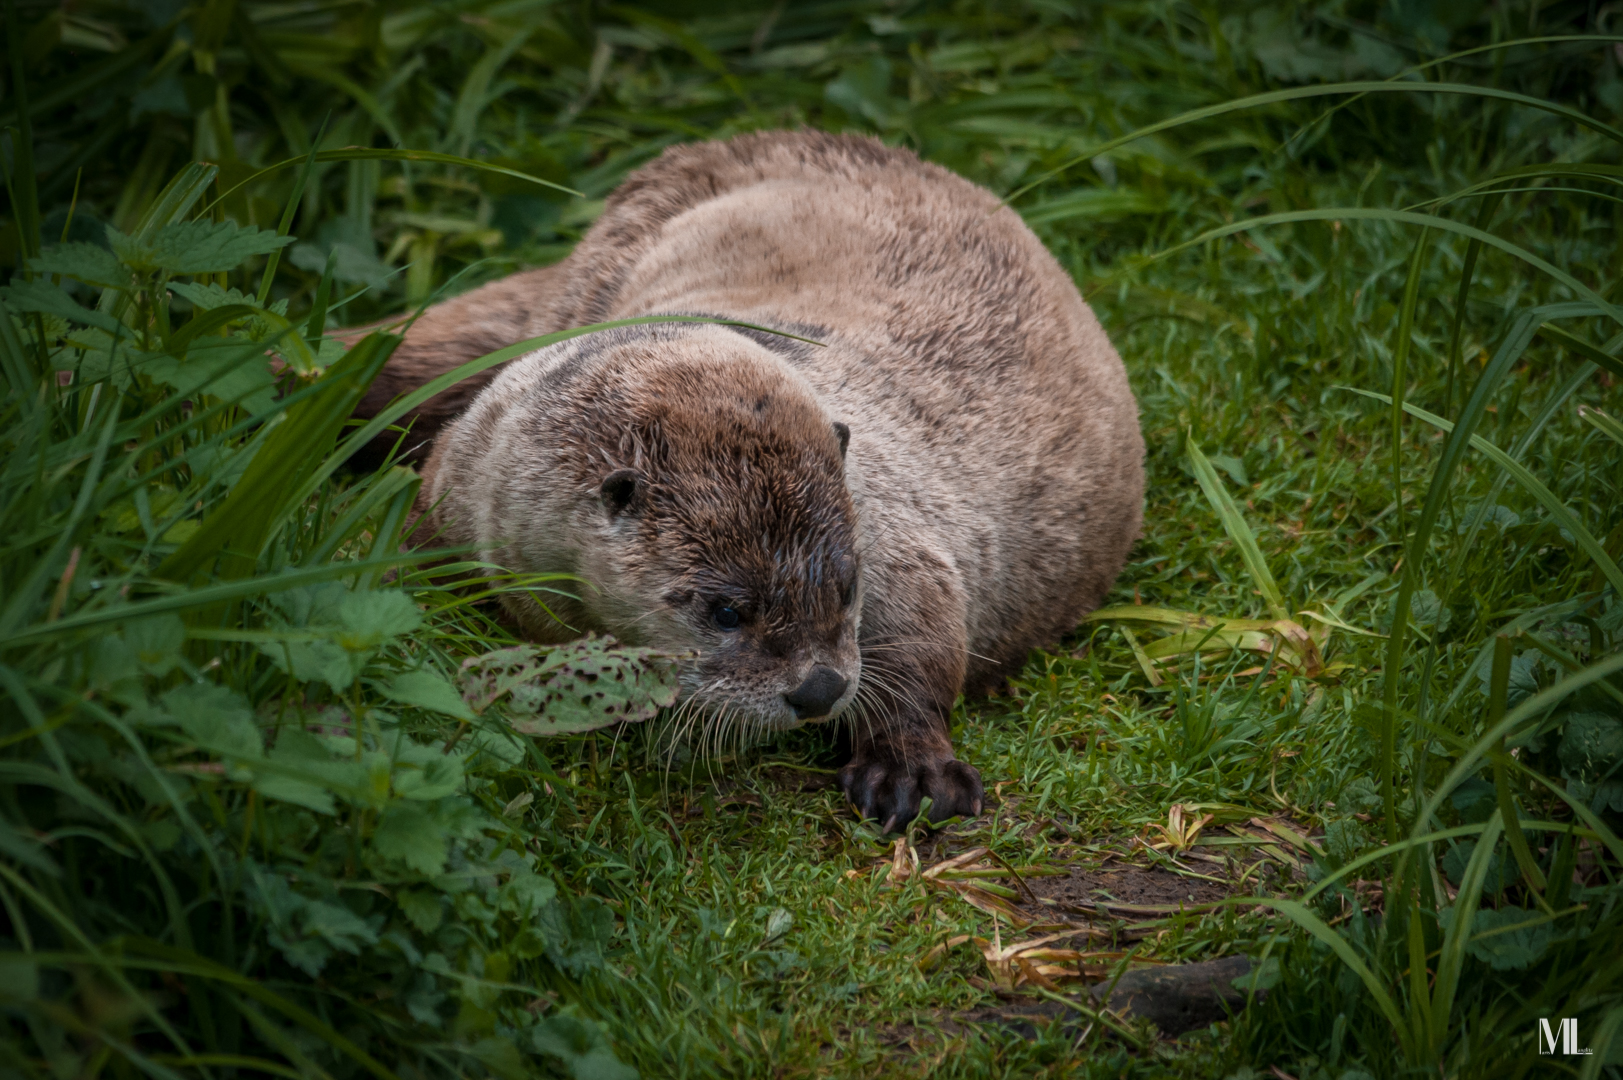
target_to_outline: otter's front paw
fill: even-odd
[[[923,763],[907,764],[891,761],[853,760],[837,774],[840,787],[861,818],[882,822],[882,832],[892,832],[905,826],[918,815],[922,797],[930,796],[929,820],[933,824],[955,816],[974,817],[982,811],[984,791],[978,770],[963,762],[949,757]]]

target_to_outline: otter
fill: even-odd
[[[524,593],[503,600],[525,635],[549,643],[594,630],[697,657],[681,669],[682,698],[720,722],[762,733],[837,719],[846,725],[852,754],[837,781],[857,813],[891,831],[914,819],[927,796],[931,823],[983,810],[978,770],[954,756],[948,720],[957,697],[992,690],[1023,665],[1031,649],[1057,641],[1103,600],[1141,529],[1144,445],[1124,365],[1072,281],[1017,215],[986,189],[875,139],[797,130],[676,146],[625,179],[571,255],[557,266],[516,274],[431,308],[410,330],[363,406],[364,412],[464,361],[530,337],[593,323],[643,316],[684,316],[733,321],[656,323],[601,331],[539,349],[426,404],[414,430],[432,436],[419,505],[437,535],[515,571],[579,574],[579,597],[544,606]]]

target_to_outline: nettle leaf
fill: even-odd
[[[75,241],[60,244],[44,250],[40,256],[29,260],[28,267],[36,273],[60,275],[73,278],[84,283],[104,288],[127,289],[131,282],[131,272],[108,250],[95,244]]]
[[[1537,672],[1541,655],[1536,649],[1526,651],[1511,658],[1506,703],[1506,708],[1512,708],[1539,691]],[[1484,695],[1489,694],[1491,675],[1491,657],[1484,656],[1476,672]]]
[[[1520,878],[1521,874],[1519,866],[1512,860],[1508,861],[1502,857],[1502,853],[1496,850],[1489,857],[1488,868],[1483,880],[1483,892],[1487,894],[1497,893]],[[1474,839],[1452,845],[1442,860],[1442,868],[1451,883],[1457,887],[1463,882],[1464,873],[1476,846]]]
[[[445,911],[445,906],[440,894],[434,891],[420,890],[402,890],[397,893],[396,902],[409,922],[424,934],[432,934],[441,924]]]
[[[572,899],[559,898],[552,903],[544,905],[535,913],[535,925],[545,939],[547,957],[556,967],[577,978],[590,971],[600,969],[605,965],[604,954],[614,933],[614,912],[593,895]]]
[[[553,900],[557,894],[556,885],[550,878],[525,870],[514,873],[508,882],[501,889],[499,902],[502,909],[527,918]]]
[[[334,797],[322,781],[331,777],[323,777],[314,770],[334,763],[332,757],[320,739],[309,733],[295,728],[281,732],[275,746],[267,756],[273,762],[313,773],[308,779],[283,773],[262,773],[256,777],[252,787],[266,797],[296,804],[326,815],[335,814]]]
[[[160,229],[148,240],[135,239],[107,226],[109,245],[122,261],[139,270],[163,269],[174,273],[193,274],[231,271],[251,257],[270,253],[292,243],[294,238],[254,227],[243,228],[230,221],[217,222],[200,220],[167,225]]]
[[[1623,720],[1607,713],[1592,711],[1574,712],[1565,715],[1564,731],[1558,749],[1558,755],[1564,770],[1570,775],[1579,776],[1606,773],[1623,755]]]
[[[242,696],[224,687],[212,684],[186,683],[165,692],[160,700],[169,721],[179,726],[188,738],[210,751],[229,756],[250,759],[260,757],[262,750],[261,736],[248,703]]]
[[[0,290],[0,298],[15,312],[38,313],[60,317],[71,323],[93,327],[112,335],[130,336],[133,332],[108,313],[87,308],[79,304],[63,289],[43,279],[17,280]]]
[[[372,848],[384,858],[400,862],[421,874],[432,876],[442,872],[448,855],[447,837],[441,825],[425,806],[412,802],[394,802],[385,809],[372,836]]]
[[[372,650],[391,640],[416,630],[422,623],[422,615],[414,602],[403,591],[365,591],[348,593],[338,605],[337,620],[342,631],[338,638],[339,645],[353,652]]]
[[[621,646],[611,638],[588,637],[547,651],[544,655],[526,647],[500,650],[464,663],[464,698],[481,709],[505,693],[514,728],[527,735],[550,736],[587,732],[622,722],[644,722],[675,702],[679,688],[672,655],[645,648]]]
[[[358,955],[362,946],[378,943],[378,926],[358,916],[343,905],[308,897],[294,890],[281,873],[264,871],[249,861],[250,875],[254,885],[251,896],[268,925],[267,938],[289,962],[313,977],[317,977],[335,951]]]
[[[447,754],[438,747],[406,742],[397,752],[392,780],[395,793],[403,798],[421,801],[434,801],[456,793],[462,786],[464,777],[462,761],[458,756]]]
[[[475,714],[450,682],[436,672],[422,670],[398,674],[377,688],[385,695],[395,701],[429,711],[437,712],[463,720],[472,720]]]
[[[224,288],[214,283],[184,282],[169,282],[167,288],[172,292],[186,299],[202,312],[226,306],[246,306],[256,308],[262,307],[256,295],[246,294],[234,288]],[[278,305],[285,307],[285,301],[277,301]]]
[[[233,336],[192,341],[183,360],[166,354],[156,354],[144,359],[140,366],[142,373],[183,393],[190,393],[199,388],[210,397],[235,402],[256,416],[276,407],[276,379],[263,348],[248,338]]]
[[[1457,786],[1450,796],[1450,801],[1454,808],[1460,813],[1462,821],[1470,823],[1484,821],[1491,816],[1496,806],[1496,790],[1494,785],[1478,777],[1472,777],[1467,779]]]
[[[261,643],[258,648],[279,670],[301,682],[324,682],[336,692],[342,692],[354,683],[356,672],[351,655],[334,641],[324,639]]]
[[[615,1057],[601,1028],[593,1022],[561,1013],[542,1017],[528,1031],[531,1047],[536,1052],[560,1060],[574,1080],[637,1080],[638,1074],[636,1070],[622,1063]]]
[[[1522,970],[1537,962],[1547,950],[1553,935],[1552,922],[1540,921],[1541,913],[1507,905],[1496,910],[1480,908],[1475,912],[1471,925],[1471,935],[1467,942],[1467,950],[1472,957],[1487,964],[1496,971]],[[1445,932],[1452,927],[1456,911],[1456,906],[1450,906],[1440,911],[1440,921]]]

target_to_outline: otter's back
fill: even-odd
[[[1031,647],[1058,639],[1103,599],[1140,529],[1143,448],[1136,408],[1120,359],[1070,279],[1016,214],[983,188],[876,140],[811,132],[775,132],[673,148],[628,179],[572,257],[567,306],[573,323],[660,313],[712,314],[772,325],[825,342],[827,347],[782,349],[852,431],[853,489],[869,527],[888,549],[897,542],[917,544],[917,556],[948,564],[963,581],[970,634],[971,686],[1019,664]]]

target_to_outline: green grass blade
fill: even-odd
[[[1498,88],[1455,83],[1361,81],[1304,86],[1258,94],[1192,110],[1138,129],[1121,136],[1093,146],[1011,193],[1003,202],[1010,204],[1029,191],[1077,166],[1120,147],[1158,133],[1203,120],[1283,102],[1346,94],[1413,93],[1464,95],[1507,101],[1557,115],[1623,143],[1623,132],[1576,109],[1549,101]]]
[[[1345,939],[1300,902],[1282,898],[1254,896],[1236,899],[1235,903],[1263,906],[1276,910],[1333,951],[1341,962],[1354,972],[1363,983],[1396,1035],[1403,1039],[1407,1033],[1407,1025],[1386,987]]]
[[[492,46],[469,71],[458,94],[449,126],[448,138],[454,144],[458,155],[466,159],[475,136],[475,127],[479,114],[487,107],[491,82],[495,76],[527,41],[537,28],[534,24],[510,34],[500,45]]]
[[[1197,481],[1222,522],[1225,530],[1238,549],[1255,584],[1263,596],[1273,619],[1289,619],[1289,613],[1276,581],[1269,570],[1251,529],[1225,489],[1213,466],[1190,435],[1187,441],[1187,450]]]
[[[1554,685],[1522,701],[1497,724],[1493,725],[1473,744],[1457,757],[1453,766],[1428,797],[1416,819],[1416,832],[1436,815],[1444,799],[1464,780],[1474,775],[1500,744],[1524,725],[1540,717],[1571,695],[1582,689],[1623,670],[1623,653],[1616,653],[1560,680]],[[1623,842],[1586,807],[1566,794],[1563,788],[1535,772],[1527,771],[1526,775],[1542,783],[1570,806],[1589,828],[1593,830],[1619,862],[1623,862]]]
[[[1466,307],[1482,247],[1481,240],[1472,239],[1468,243],[1457,292],[1448,348],[1445,357],[1447,376],[1444,400],[1444,414],[1452,413],[1461,354]],[[1485,232],[1502,199],[1502,195],[1495,195],[1484,199],[1478,213],[1475,228]]]
[[[1616,377],[1623,378],[1623,362],[1611,354],[1552,324],[1546,323],[1539,328],[1539,335],[1554,343],[1566,348],[1594,363]]]
[[[315,164],[315,156],[326,133],[330,120],[330,112],[322,122],[294,182],[293,188],[286,202],[276,235],[280,237],[287,237]],[[280,261],[281,248],[268,253],[257,297],[260,308],[266,307],[275,274]]]
[[[391,335],[373,333],[358,344],[320,379],[321,392],[289,410],[264,444],[224,502],[205,519],[196,532],[158,567],[154,576],[174,581],[189,581],[223,555],[221,573],[237,578],[253,572],[261,547],[278,526],[288,507],[301,503],[304,480],[318,468],[334,438],[400,339]]]
[[[1579,415],[1586,421],[1620,445],[1623,445],[1623,425],[1607,414],[1597,409],[1586,406],[1579,406]]]
[[[1548,883],[1532,855],[1520,823],[1504,762],[1508,755],[1502,753],[1495,755],[1494,780],[1498,807],[1510,847],[1538,902],[1548,911],[1550,907],[1542,894]],[[1512,651],[1511,637],[1503,634],[1495,635],[1489,687],[1489,725],[1498,724],[1506,710]]]
[[[1154,262],[1220,238],[1263,226],[1309,221],[1345,221],[1368,220],[1394,222],[1429,227],[1473,239],[1511,255],[1546,274],[1589,302],[1609,318],[1623,326],[1623,310],[1608,302],[1576,278],[1526,249],[1483,230],[1438,216],[1397,210],[1345,207],[1283,212],[1248,218],[1209,230],[1198,236],[1157,252],[1147,261]]]
[[[1391,433],[1391,469],[1395,519],[1399,536],[1404,533],[1402,467],[1402,401],[1406,385],[1407,361],[1411,346],[1415,312],[1418,300],[1421,273],[1432,234],[1431,229],[1422,229],[1411,256],[1402,299],[1393,358]]]
[[[425,553],[400,553],[356,562],[341,562],[228,581],[200,588],[178,589],[153,599],[101,608],[62,618],[50,623],[37,623],[14,632],[0,635],[0,649],[27,643],[54,639],[159,614],[181,612],[346,578],[374,570],[386,570],[457,553],[457,548]]]
[[[1393,609],[1393,619],[1385,661],[1383,707],[1378,765],[1389,843],[1397,839],[1395,774],[1398,695],[1409,627],[1409,612],[1436,521],[1459,464],[1463,460],[1468,438],[1485,412],[1488,401],[1532,340],[1536,325],[1533,315],[1520,315],[1484,371],[1463,408],[1460,423],[1451,431],[1432,475],[1425,502],[1406,551],[1403,575]]]
[[[1616,1006],[1609,1010],[1598,1026],[1588,1048],[1591,1052],[1586,1058],[1578,1075],[1578,1080],[1600,1080],[1603,1068],[1610,1062],[1614,1061],[1613,1047],[1623,1035],[1623,1006]]]
[[[1431,1038],[1429,1060],[1437,1060],[1441,1053],[1444,1041],[1452,1031],[1450,1022],[1460,975],[1467,954],[1466,949],[1489,864],[1499,837],[1503,820],[1497,808],[1478,840],[1467,864],[1455,903],[1453,921],[1445,932],[1439,956],[1431,1007]]]
[[[1619,596],[1623,596],[1623,571],[1600,543],[1561,500],[1529,470],[1509,454],[1480,436],[1471,435],[1469,446],[1486,456],[1507,473],[1543,506],[1552,519],[1572,536],[1577,545],[1592,559]],[[1405,412],[1445,432],[1452,433],[1455,426],[1446,420],[1407,402],[1403,407]],[[1357,394],[1390,404],[1389,396],[1354,388],[1346,388]]]
[[[17,127],[11,130],[12,156],[8,181],[19,246],[25,259],[39,256],[41,246],[40,217],[33,151],[33,132],[23,51],[24,37],[17,20],[16,0],[6,0],[5,18],[8,40],[8,57],[12,78],[12,91],[17,103],[15,111]]]
[[[402,149],[352,148],[314,152],[313,158],[316,163],[343,161],[387,161],[420,162],[445,164],[508,176],[578,197],[585,197],[580,191],[532,175],[484,161],[431,151]],[[303,164],[306,158],[297,156],[260,169],[221,194],[205,211],[244,187],[281,170]]]
[[[41,592],[46,581],[60,572],[77,537],[77,529],[89,510],[104,467],[118,417],[116,410],[110,409],[91,457],[77,497],[53,544],[45,556],[36,560],[27,577],[13,586],[12,598],[0,612],[0,638],[18,629],[44,601]]]

